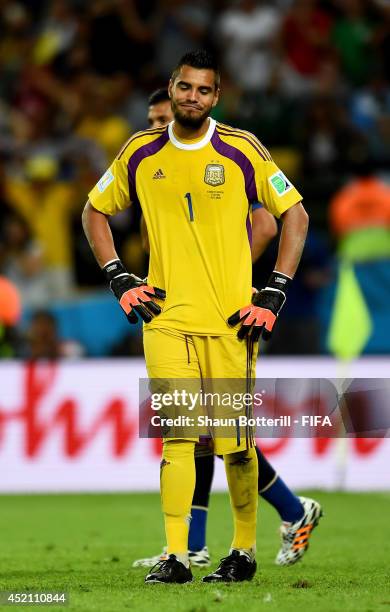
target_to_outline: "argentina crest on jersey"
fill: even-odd
[[[224,184],[225,180],[225,175],[224,166],[220,164],[217,164],[207,164],[205,171],[204,182],[209,185],[214,186],[218,186]]]

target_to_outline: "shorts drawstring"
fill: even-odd
[[[246,376],[246,392],[252,394],[252,370],[253,364],[254,346],[255,344],[252,339],[250,335],[246,338],[247,349],[247,353]],[[247,449],[253,446],[253,436],[251,435],[249,441],[249,428],[250,427],[246,426],[246,441]],[[254,416],[249,414],[250,408],[249,406],[246,406],[246,415],[248,419],[250,416]],[[251,405],[253,410],[253,398]]]
[[[188,343],[188,338],[186,334],[185,337],[186,346],[187,354],[187,363],[190,364],[190,355]]]

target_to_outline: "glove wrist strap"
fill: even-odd
[[[110,283],[113,279],[119,276],[119,275],[128,274],[128,273],[125,267],[119,259],[108,262],[102,269],[107,281]]]
[[[275,270],[270,276],[267,283],[266,288],[267,289],[277,290],[282,292],[286,295],[289,286],[292,280],[290,277],[285,274],[279,272]]]

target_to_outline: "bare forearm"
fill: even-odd
[[[88,200],[82,215],[82,222],[84,231],[90,246],[97,261],[102,269],[107,262],[118,258],[115,248],[111,231],[106,215],[103,214],[93,208]]]
[[[301,203],[299,203],[286,211],[282,217],[283,223],[279,245],[278,258],[274,269],[283,273],[292,278],[296,272],[302,253],[304,246],[308,228],[308,216]]]
[[[252,245],[251,249],[252,257],[252,263],[256,262],[259,257],[265,250],[269,243],[277,234],[277,225],[274,217],[267,211],[263,208],[254,210],[252,218]]]
[[[254,264],[259,258],[265,250],[268,245],[269,241],[270,240],[262,235],[255,240],[253,240],[251,249],[252,259],[252,264]]]

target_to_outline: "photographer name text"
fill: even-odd
[[[241,415],[234,418],[215,418],[203,415],[200,415],[195,418],[188,416],[180,415],[174,418],[170,418],[159,415],[154,415],[151,419],[151,425],[155,426],[172,427],[275,427],[284,427],[288,428],[297,425],[304,427],[332,427],[332,423],[329,416],[312,415],[302,415],[298,418],[292,418],[291,415],[285,415],[274,418],[261,416],[255,417],[248,417],[245,415]]]

